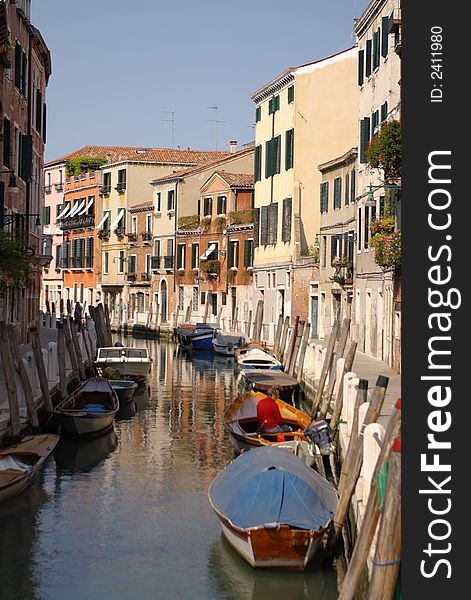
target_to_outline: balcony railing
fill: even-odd
[[[85,265],[87,269],[92,269],[93,267],[93,256],[87,256],[85,260]]]
[[[122,228],[116,228],[114,231],[117,237],[120,238],[124,237],[125,233],[124,229]]]
[[[150,232],[146,231],[141,234],[143,242],[144,241],[148,241],[152,240],[153,235],[152,232]]]
[[[60,264],[61,268],[65,269],[69,269],[70,267],[71,261],[70,257],[62,257],[60,261]]]
[[[137,241],[137,233],[133,233],[131,232],[126,234],[129,242],[136,243]]]
[[[44,189],[45,194],[50,194],[51,192],[52,186],[50,185],[46,185],[45,184]]]
[[[161,257],[159,256],[152,256],[151,259],[151,268],[152,270],[156,270],[160,269],[161,261]]]
[[[130,272],[126,274],[126,280],[129,281],[136,281],[136,277],[137,277],[135,272]]]
[[[145,273],[141,273],[141,281],[150,281],[151,277],[150,273],[144,272]]]
[[[99,193],[104,196],[106,196],[110,194],[111,190],[111,185],[103,185],[99,187]]]
[[[122,193],[125,191],[126,187],[126,182],[118,182],[116,186],[115,185],[115,189],[118,193]]]
[[[69,218],[62,219],[60,226],[62,230],[78,229],[79,228],[93,227],[95,224],[95,218],[93,214],[91,215],[85,215],[77,216]]]
[[[83,269],[85,264],[85,257],[81,256],[72,256],[71,259],[71,267],[72,269],[76,268]]]
[[[342,265],[335,266],[335,272],[331,280],[343,287],[345,286],[349,286],[353,285],[353,278],[354,270],[352,264],[346,264]]]
[[[174,267],[174,257],[173,255],[171,256],[165,256],[163,257],[164,261],[164,269],[169,270],[173,269]]]
[[[62,192],[63,190],[63,183],[61,182],[57,183],[55,185],[56,192]]]

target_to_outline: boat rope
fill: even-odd
[[[382,563],[371,560],[371,562],[374,566],[383,567],[391,566],[400,562],[402,557],[400,555],[397,559],[390,561]]]

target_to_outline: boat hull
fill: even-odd
[[[150,363],[115,362],[111,361],[106,362],[96,361],[95,366],[99,369],[103,369],[110,368],[119,371],[120,375],[123,377],[131,379],[141,380],[146,378],[150,371]]]
[[[191,345],[192,349],[197,350],[214,350],[212,342],[213,340],[213,334],[204,334],[206,335],[196,336],[191,338]]]
[[[120,381],[109,380],[112,386],[115,391],[119,401],[120,405],[125,404],[131,402],[133,398],[138,385],[134,382],[132,386],[130,385],[126,386],[122,386]]]
[[[81,437],[94,435],[108,431],[113,427],[114,413],[109,415],[85,417],[86,416],[75,416],[64,414],[56,414],[56,420],[61,426],[63,431],[71,435]]]

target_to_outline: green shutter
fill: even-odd
[[[281,134],[274,139],[274,174],[279,174],[280,172],[281,158]]]
[[[261,177],[261,156],[262,146],[260,145],[255,147],[254,160],[254,170],[255,182],[260,181]]]
[[[373,40],[373,70],[377,68],[379,66],[380,58],[380,30],[378,29],[375,33],[374,31]]]
[[[292,198],[285,198],[283,201],[282,227],[282,242],[291,242],[292,217]]]
[[[269,114],[272,114],[274,112],[273,109],[273,98],[269,100],[268,110]]]
[[[285,139],[285,169],[288,170],[292,168],[293,166],[294,134],[294,130],[292,129],[287,131],[286,130]]]
[[[268,206],[262,206],[260,209],[260,245],[266,246],[268,242]]]
[[[10,168],[10,159],[11,137],[11,125],[9,119],[6,117],[4,117],[3,124],[3,166]]]
[[[351,173],[350,190],[350,194],[351,202],[354,203],[356,199],[356,173],[355,169],[352,169]]]
[[[15,63],[14,67],[15,71],[14,76],[15,86],[21,91],[22,71],[22,61],[23,59],[21,46],[17,40],[15,47]]]
[[[271,140],[268,140],[265,144],[265,178],[267,178],[271,176],[270,170],[271,160]]]
[[[235,242],[231,241],[229,242],[228,251],[228,268],[230,268],[233,266],[235,266],[234,261],[234,248]]]
[[[244,240],[244,267],[248,268],[246,267],[252,266],[253,258],[253,240]]]
[[[294,85],[291,85],[288,89],[288,103],[292,103],[294,100]]]
[[[358,54],[358,85],[360,86],[363,84],[364,80],[364,65],[365,67],[364,60],[364,50],[360,50]]]
[[[348,173],[347,173],[345,177],[345,206],[348,206],[350,202],[350,177]]]
[[[259,122],[261,119],[261,108],[260,106],[256,108],[256,122]]]
[[[366,163],[366,151],[370,137],[370,118],[367,117],[361,120],[360,127],[360,163]]]
[[[253,244],[254,248],[259,246],[260,228],[260,208],[254,208],[253,214],[254,234],[254,240]]]
[[[371,39],[366,41],[366,62],[365,69],[366,77],[370,77],[372,70],[371,59],[372,61],[372,41]]]
[[[41,224],[44,225],[49,225],[50,223],[50,215],[51,207],[49,206],[46,206],[42,207],[42,215]]]
[[[381,123],[385,121],[387,117],[388,111],[388,105],[387,100],[381,107]]]
[[[191,266],[192,268],[196,268],[197,264],[197,253],[198,245],[196,244],[192,244],[192,251]]]
[[[382,36],[381,53],[383,57],[386,57],[388,53],[389,31],[389,17],[382,17]]]

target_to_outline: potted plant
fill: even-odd
[[[369,165],[373,168],[381,168],[384,172],[385,180],[388,181],[401,177],[401,122],[394,120],[382,124],[380,132],[372,138],[366,151],[366,158]]]

